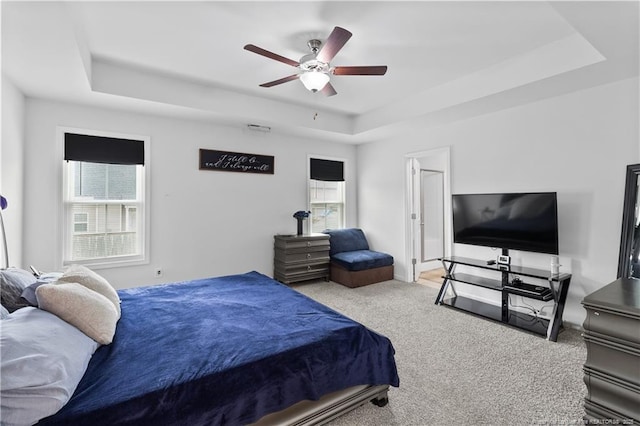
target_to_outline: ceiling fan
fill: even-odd
[[[306,88],[312,92],[320,92],[327,96],[332,96],[338,94],[330,82],[330,75],[385,75],[388,66],[331,66],[330,62],[351,37],[352,33],[342,27],[335,27],[324,44],[318,39],[309,40],[307,44],[312,52],[304,56],[298,62],[266,50],[251,44],[244,45],[244,49],[300,69],[301,72],[276,80],[261,84],[261,87],[271,87],[294,80],[300,79]]]

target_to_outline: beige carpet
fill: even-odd
[[[499,426],[565,425],[582,424],[583,402],[586,390],[583,380],[582,366],[586,358],[586,348],[578,330],[564,330],[556,343],[498,323],[434,304],[437,291],[424,285],[389,281],[353,289],[331,282],[320,281],[293,286],[299,291],[339,311],[390,338],[396,351],[395,355],[400,381],[400,388],[390,388],[388,405],[381,408],[368,403],[348,414],[333,421],[331,426],[423,426],[476,425]]]

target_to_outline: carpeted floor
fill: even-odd
[[[371,425],[440,425],[463,424],[504,425],[565,425],[582,423],[582,400],[587,390],[583,382],[582,366],[586,358],[586,350],[579,331],[569,329],[561,332],[557,343],[493,322],[434,304],[437,289],[422,285],[391,281],[353,289],[331,282],[320,281],[292,286],[297,290],[389,337],[395,348],[401,387],[389,390],[389,405],[380,408],[368,403],[331,423],[336,426]]]

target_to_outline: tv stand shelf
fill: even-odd
[[[472,285],[479,286],[495,290],[501,290],[502,286],[501,281],[496,280],[488,278],[476,276],[468,274],[462,273],[452,273],[448,276],[450,280]]]
[[[440,258],[445,270],[443,282],[437,297],[435,303],[457,309],[528,331],[538,335],[545,336],[548,340],[555,341],[562,326],[562,317],[571,278],[571,274],[560,274],[554,275],[545,270],[512,265],[489,264],[485,261],[454,256],[446,258]],[[550,319],[543,318],[510,309],[508,297],[512,294],[553,303],[553,311]],[[455,292],[454,283],[459,283],[486,288],[501,293],[501,306],[488,303],[459,295]],[[456,265],[462,265],[494,272],[496,278],[488,278],[465,273],[455,273]],[[516,275],[520,277],[532,278],[547,281],[548,286],[514,285],[510,280],[510,275]],[[452,289],[453,296],[448,296],[447,289]]]

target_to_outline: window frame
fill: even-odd
[[[150,141],[150,136],[118,133],[89,129],[57,126],[57,137],[60,155],[61,167],[61,181],[60,185],[61,193],[59,197],[60,206],[58,210],[60,229],[59,261],[60,265],[65,266],[72,264],[81,264],[96,269],[149,264],[150,220]],[[69,197],[70,172],[71,168],[68,162],[64,160],[64,145],[65,133],[72,133],[122,139],[131,139],[144,141],[145,159],[141,170],[137,175],[137,183],[140,193],[140,200],[135,203],[143,211],[137,213],[141,222],[140,229],[140,253],[128,256],[107,257],[84,260],[69,260],[69,254],[71,250],[71,238],[73,234],[74,226],[73,214],[69,211],[72,203]],[[113,203],[113,200],[100,200],[86,204],[106,204]]]
[[[347,227],[346,218],[348,217],[347,212],[348,204],[347,189],[348,163],[347,159],[343,158],[320,155],[315,155],[309,154],[307,160],[307,179],[306,183],[307,195],[307,202],[308,210],[312,212],[311,191],[311,159],[318,159],[342,162],[343,164],[344,181],[340,182],[343,184],[342,193],[342,214],[340,220],[343,229]],[[308,232],[312,233],[312,218],[306,222],[308,222],[307,227]],[[338,203],[329,203],[332,204],[340,204]]]

